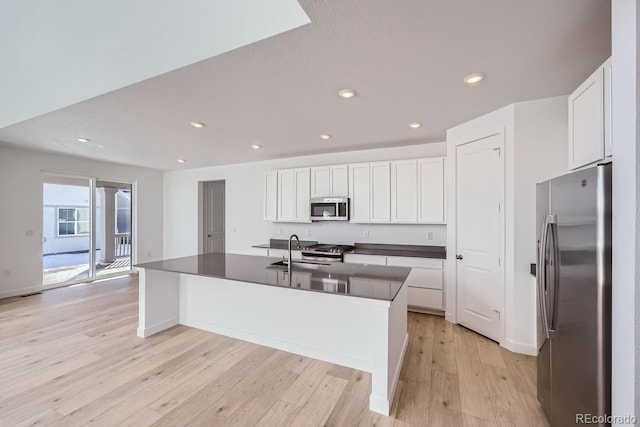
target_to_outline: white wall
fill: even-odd
[[[612,346],[613,350],[612,371],[612,413],[619,416],[632,415],[640,416],[640,293],[638,289],[638,272],[640,268],[639,248],[640,216],[638,200],[640,188],[638,182],[640,178],[637,167],[639,161],[637,149],[638,137],[638,54],[638,29],[640,9],[635,0],[612,0],[612,53],[613,175],[613,246],[612,325],[613,329]]]
[[[168,172],[164,173],[164,245],[166,258],[198,254],[198,181],[226,180],[226,252],[251,254],[256,252],[251,246],[268,242],[269,238],[287,238],[292,233],[296,233],[303,239],[334,243],[351,243],[358,242],[445,245],[446,225],[392,225],[372,224],[368,225],[347,223],[333,224],[322,223],[298,224],[273,223],[263,220],[263,174],[268,171],[287,168],[374,161],[440,156],[445,154],[445,143],[434,143],[413,146],[326,154],[217,167]],[[426,240],[427,231],[433,231],[433,240]],[[363,230],[369,230],[369,239],[363,237]]]
[[[0,293],[0,298],[42,290],[42,252],[41,235],[43,231],[43,204],[42,171],[90,176],[110,180],[135,183],[137,192],[135,210],[137,219],[135,232],[138,236],[134,244],[134,261],[143,262],[162,258],[162,173],[158,171],[42,152],[24,150],[0,144],[0,199],[4,209],[0,209]]]
[[[508,277],[512,277],[514,288],[512,299],[513,316],[518,320],[511,324],[508,333],[512,341],[529,345],[537,341],[536,320],[536,280],[530,273],[530,263],[536,263],[536,184],[568,172],[568,110],[567,97],[563,96],[539,101],[524,102],[515,104],[514,151],[513,171],[508,170],[507,179],[513,176],[513,202],[506,207],[513,206],[513,249],[512,272],[508,273]]]
[[[505,243],[504,250],[505,286],[504,305],[505,325],[503,345],[511,350],[531,354],[537,354],[536,337],[536,290],[535,279],[530,274],[530,264],[536,262],[536,230],[535,213],[536,183],[567,172],[567,96],[558,97],[513,104],[447,130],[449,165],[447,180],[447,190],[451,195],[455,190],[455,146],[463,142],[482,138],[500,131],[504,133],[505,143]],[[456,322],[455,253],[456,243],[455,226],[455,200],[450,197],[447,205],[449,228],[447,239],[448,256],[447,262],[446,319]]]

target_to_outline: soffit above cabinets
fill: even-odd
[[[265,2],[258,0],[238,2],[237,8],[250,14],[245,21],[257,34],[236,43],[245,45],[232,50],[233,42],[212,50],[204,42],[232,37],[243,26],[208,26],[199,18],[218,19],[216,11],[235,7],[236,2],[198,0],[199,10],[175,10],[175,19],[164,16],[185,4],[165,1],[143,3],[137,19],[157,26],[162,46],[139,53],[142,45],[154,37],[147,30],[135,32],[102,68],[108,70],[98,78],[83,71],[83,56],[72,49],[59,48],[65,71],[75,77],[58,84],[57,58],[31,63],[23,58],[21,68],[10,68],[43,95],[36,99],[21,99],[15,89],[2,107],[16,116],[4,124],[41,112],[39,116],[0,129],[0,141],[22,146],[166,170],[184,169],[342,151],[443,141],[447,129],[511,103],[569,94],[610,54],[610,0],[467,1],[375,1],[359,0],[327,1],[301,0],[293,5],[285,0]],[[5,34],[0,26],[1,41],[7,35],[22,53],[29,52],[29,33],[24,28]],[[40,105],[59,95],[75,91],[78,85],[89,89],[65,103],[95,97],[71,105]],[[74,9],[70,5],[101,3],[65,0],[53,6],[42,0],[41,10],[55,9],[54,17]],[[120,40],[122,29],[115,18],[93,23]],[[487,79],[471,87],[461,82],[466,74],[482,71]],[[115,90],[100,79],[120,78],[128,86]],[[48,28],[51,39],[68,36],[72,30]],[[129,56],[134,62],[147,76],[130,76]],[[93,47],[87,22],[79,22],[87,45]],[[346,100],[337,95],[341,89],[356,89],[356,97]],[[155,64],[147,56],[159,50],[167,63]],[[274,4],[274,10],[247,8],[246,4]],[[200,37],[193,34],[192,20],[202,27]],[[191,62],[195,63],[162,74],[161,65],[168,70]],[[5,2],[9,8],[24,7],[21,2]],[[203,122],[206,126],[196,130],[189,122]],[[8,24],[5,14],[0,13],[0,24]],[[411,122],[423,123],[418,129],[408,127]],[[179,49],[187,44],[191,57]],[[89,143],[77,143],[79,137],[91,139]],[[170,23],[157,24],[163,15]],[[320,134],[331,134],[331,139],[322,140]],[[126,2],[133,12],[139,7]]]

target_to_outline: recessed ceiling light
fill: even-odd
[[[343,98],[347,99],[355,97],[357,93],[355,90],[351,89],[342,89],[344,90],[340,90],[338,94]]]
[[[463,80],[466,84],[472,85],[478,83],[484,79],[485,75],[482,73],[474,73],[465,77]]]
[[[252,148],[256,150],[261,148],[262,146],[258,144],[252,144],[251,147]]]
[[[200,122],[193,121],[189,123],[191,124],[190,125],[196,128],[201,128],[205,127],[205,124]]]
[[[332,136],[329,134],[320,134],[319,137],[324,140],[327,140],[331,138]]]
[[[77,138],[77,140],[78,142],[87,143],[90,141],[88,138],[81,137]]]
[[[421,127],[422,125],[421,123],[417,122],[413,122],[408,125],[408,126],[413,129],[417,129]]]
[[[187,161],[181,158],[179,158],[175,160],[179,163],[184,163]]]

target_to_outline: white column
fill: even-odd
[[[116,208],[115,203],[115,196],[117,189],[109,187],[100,187],[97,190],[102,201],[102,208],[99,213],[97,220],[102,226],[100,231],[101,233],[101,255],[99,261],[101,263],[110,263],[115,261],[115,212]]]
[[[640,214],[638,208],[640,174],[637,145],[638,137],[638,86],[638,31],[640,10],[635,0],[613,0],[612,5],[612,76],[613,182],[613,264],[612,295],[612,412],[614,416],[640,416],[640,291],[638,287],[640,263],[639,259],[640,245],[639,228]],[[624,425],[624,422],[615,422],[611,425]]]

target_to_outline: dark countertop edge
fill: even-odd
[[[419,251],[403,251],[395,250],[373,249],[360,249],[356,248],[356,249],[348,253],[352,254],[373,255],[389,256],[408,257],[422,258],[441,259],[446,259],[446,253],[435,252]]]
[[[379,244],[355,243],[355,249],[349,252],[345,252],[345,254],[379,255],[384,256],[413,257],[417,258],[446,259],[446,247],[442,246],[399,245],[395,244]],[[253,245],[252,248],[269,249],[287,249],[287,247],[272,246],[270,243],[259,245]],[[292,248],[294,251],[299,249]]]
[[[162,269],[145,267],[134,265],[134,268],[148,269],[157,271],[161,271],[179,274],[183,274],[200,277],[216,278],[219,279],[237,282],[254,284],[263,286],[267,286],[275,288],[288,289],[311,292],[328,295],[334,295],[370,300],[386,302],[392,303],[398,295],[402,286],[406,286],[404,281],[392,299],[379,298],[370,296],[350,295],[334,292],[326,292],[318,290],[297,288],[293,287],[288,287],[253,281],[224,277],[213,275],[197,274],[168,269]],[[273,258],[276,260],[279,258]]]

